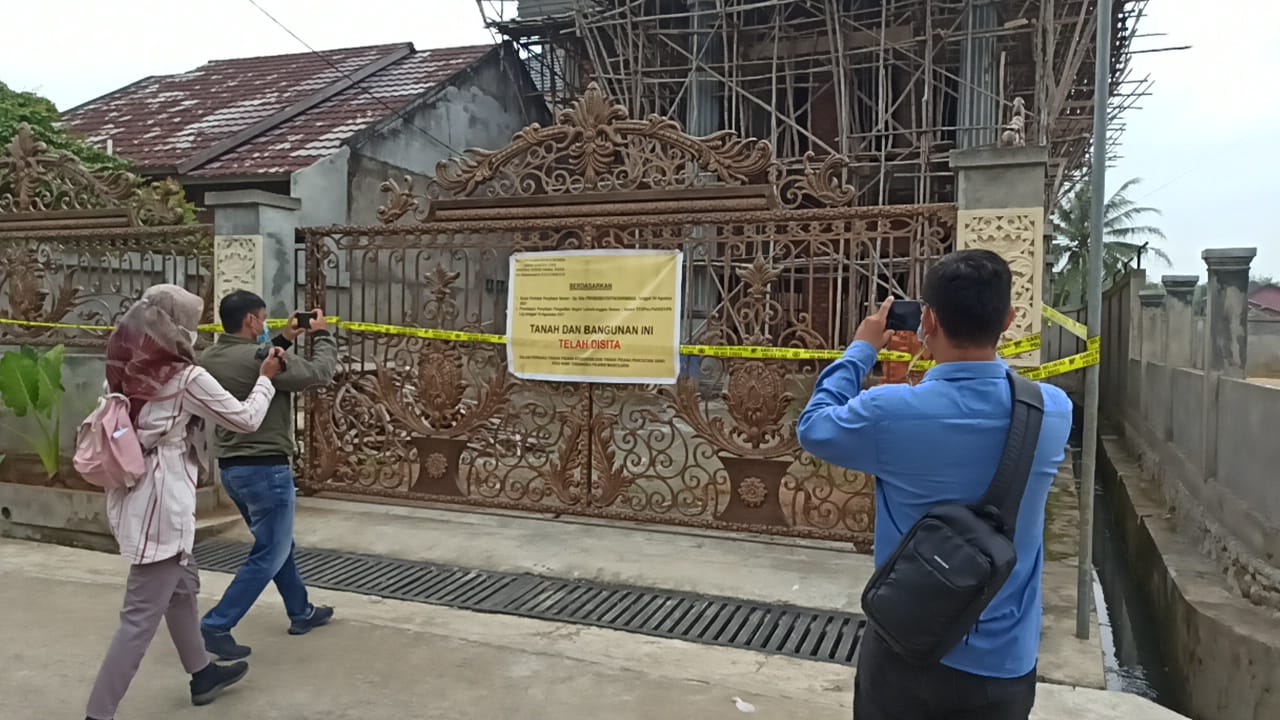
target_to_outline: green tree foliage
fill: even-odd
[[[0,81],[0,144],[6,143],[17,134],[18,126],[26,122],[31,128],[35,137],[53,149],[69,152],[78,157],[87,167],[127,170],[130,163],[122,158],[107,154],[104,149],[96,147],[83,139],[68,132],[60,126],[60,115],[55,105],[47,99],[33,93],[16,91]]]
[[[1089,185],[1085,183],[1059,205],[1054,215],[1056,237],[1052,246],[1053,253],[1059,258],[1053,279],[1053,299],[1056,306],[1073,305],[1083,303],[1086,287],[1090,238],[1091,194]],[[1139,205],[1129,197],[1130,191],[1140,183],[1140,179],[1131,179],[1123,184],[1109,199],[1104,208],[1104,243],[1103,286],[1138,260],[1140,255],[1148,255],[1168,264],[1170,259],[1161,248],[1144,246],[1143,240],[1164,240],[1166,235],[1159,228],[1142,222],[1147,215],[1160,215],[1159,210]]]

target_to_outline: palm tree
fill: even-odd
[[[1083,301],[1085,296],[1090,238],[1091,195],[1089,183],[1083,183],[1071,196],[1059,204],[1054,216],[1056,236],[1051,248],[1059,261],[1053,277],[1053,296],[1055,305],[1077,304]],[[1136,178],[1127,181],[1113,194],[1104,207],[1104,244],[1103,279],[1104,285],[1136,261],[1140,262],[1144,254],[1149,254],[1168,265],[1170,260],[1164,251],[1139,241],[1145,238],[1163,240],[1166,236],[1158,227],[1138,223],[1143,216],[1161,214],[1158,209],[1138,205],[1126,194],[1141,181]]]

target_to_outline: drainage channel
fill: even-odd
[[[309,586],[476,611],[595,626],[615,630],[851,666],[866,622],[860,615],[658,590],[608,585],[588,581],[551,579],[531,575],[482,571],[421,562],[299,548],[294,557]],[[197,546],[194,553],[201,569],[235,573],[248,554],[251,545],[210,540]]]

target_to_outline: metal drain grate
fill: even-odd
[[[607,585],[588,581],[551,579],[537,576],[472,570],[428,563],[299,548],[294,557],[307,583],[316,587],[485,612],[588,625],[629,632],[852,666],[866,620],[858,615],[666,591]],[[201,568],[234,573],[248,556],[249,544],[212,541],[199,544],[194,553]]]

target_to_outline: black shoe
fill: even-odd
[[[302,635],[308,633],[313,629],[327,624],[332,620],[334,613],[334,608],[322,606],[313,606],[305,619],[293,621],[288,631],[290,635]]]
[[[212,663],[202,670],[192,675],[190,686],[192,703],[197,706],[202,706],[213,702],[221,691],[240,681],[247,674],[249,667],[247,662],[236,662],[228,665],[219,665]]]
[[[216,633],[203,629],[201,631],[206,651],[224,661],[231,661],[243,659],[251,654],[251,648],[237,643],[229,632],[225,633]]]

